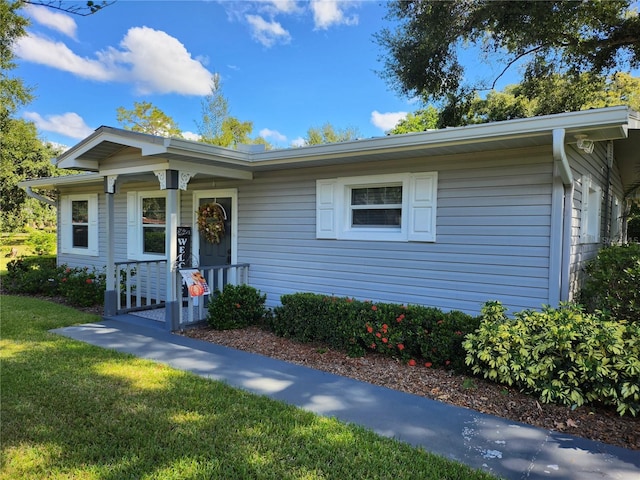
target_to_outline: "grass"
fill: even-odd
[[[0,479],[217,479],[365,479],[489,479],[494,477],[396,441],[378,436],[370,431],[323,417],[156,363],[96,347],[49,333],[50,329],[99,319],[63,306],[30,298],[2,296],[0,302],[1,419]]]

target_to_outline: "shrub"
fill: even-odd
[[[91,272],[87,267],[81,268],[71,268],[64,265],[59,268],[58,280],[59,278],[59,291],[68,301],[72,305],[85,307],[102,304],[104,301],[104,294],[106,286],[105,274],[97,272],[94,268]]]
[[[56,258],[48,256],[39,256],[37,257],[23,257],[12,260],[7,264],[7,273],[3,280],[3,289],[9,293],[32,294],[38,294],[50,296],[59,294],[58,288],[59,284],[57,280],[58,272],[56,265]]]
[[[56,235],[55,233],[36,230],[29,234],[26,243],[36,255],[50,255],[55,253],[57,244]]]
[[[276,308],[269,327],[278,335],[292,338],[305,342],[321,342],[342,350],[353,356],[362,356],[368,351],[373,351],[405,361],[420,359],[432,365],[454,368],[465,369],[462,341],[465,334],[474,331],[480,320],[460,312],[444,313],[439,309],[413,305],[406,306],[397,304],[379,303],[307,293],[296,293],[280,297],[282,305]]]
[[[613,246],[602,249],[596,258],[586,265],[587,277],[579,299],[591,313],[600,310],[609,312],[614,317],[621,320],[628,320],[640,325],[640,265],[640,244],[631,244],[622,246]]]
[[[247,285],[229,285],[225,286],[222,292],[216,291],[213,296],[208,305],[208,314],[207,321],[212,328],[220,330],[242,328],[259,323],[267,316],[268,312],[264,305],[266,300],[266,295],[261,295],[257,289]]]
[[[625,321],[615,321],[602,316],[585,313],[581,306],[565,304],[556,310],[546,306],[541,312],[527,311],[516,313],[513,320],[506,317],[504,307],[498,302],[487,302],[482,310],[483,317],[477,332],[467,336],[463,346],[467,353],[466,361],[474,373],[498,382],[519,387],[525,392],[537,394],[544,403],[552,402],[573,406],[579,406],[589,402],[615,406],[621,415],[628,412],[635,415],[640,411],[640,327]]]
[[[62,295],[71,305],[80,306],[91,306],[103,303],[105,287],[105,275],[94,270],[90,271],[86,268],[71,268],[64,265],[56,268],[56,257],[40,256],[36,257],[25,257],[8,262],[6,275],[3,282],[3,287],[8,293],[31,294],[50,296]]]

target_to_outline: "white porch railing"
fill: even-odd
[[[247,284],[249,280],[249,263],[242,264],[207,266],[199,266],[198,269],[204,277],[209,287],[211,293],[210,296],[191,297],[185,289],[181,287],[177,289],[179,299],[179,303],[183,308],[178,309],[180,310],[179,325],[182,327],[205,320],[208,314],[207,307],[209,299],[216,295],[220,291],[228,284],[236,285]],[[178,285],[182,285],[182,277],[178,269],[176,280]]]
[[[166,260],[145,261],[116,262],[115,267],[117,298],[117,314],[141,310],[164,307],[166,299],[166,274],[167,264]]]

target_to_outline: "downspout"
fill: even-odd
[[[552,225],[552,249],[555,242],[558,250],[552,261],[559,262],[560,270],[555,278],[556,286],[550,283],[550,287],[558,288],[557,294],[553,293],[561,302],[569,300],[570,284],[570,269],[572,234],[573,177],[565,149],[565,129],[555,129],[552,132],[553,142],[554,176],[552,199],[557,202],[559,213],[555,220],[556,225]]]
[[[30,186],[26,186],[25,189],[26,192],[29,197],[34,198],[42,202],[50,205],[55,207],[57,205],[56,201],[50,198],[35,192],[34,192]]]

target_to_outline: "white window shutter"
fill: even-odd
[[[409,196],[408,221],[408,241],[436,242],[436,219],[437,197],[437,172],[425,173],[414,174],[410,175]]]
[[[337,183],[336,179],[330,179],[326,180],[316,180],[316,238],[323,239],[337,239],[337,234],[336,195]]]
[[[585,174],[582,178],[582,194],[581,215],[580,234],[580,238],[582,243],[587,243],[589,239],[588,230],[588,223],[589,217],[588,213],[589,209],[589,198],[590,180]]]
[[[136,259],[139,255],[141,251],[139,244],[139,233],[138,219],[137,196],[136,192],[127,192],[127,253],[129,259]]]
[[[88,196],[88,210],[89,217],[88,234],[89,236],[88,240],[89,249],[87,255],[98,256],[99,252],[98,241],[99,232],[98,221],[98,194],[93,194]]]
[[[61,253],[70,253],[71,248],[72,234],[71,215],[72,217],[71,206],[71,201],[69,196],[62,196],[60,204],[61,211],[60,212],[60,220],[61,224],[60,233],[60,239]]]

